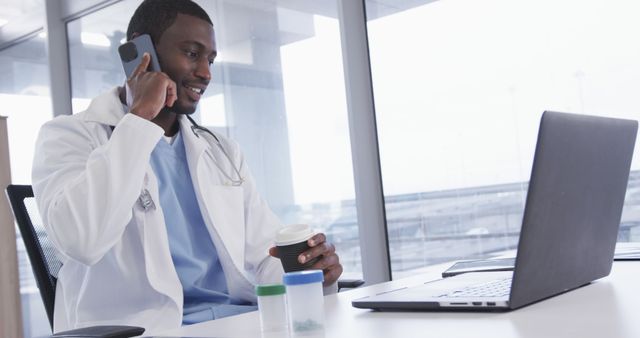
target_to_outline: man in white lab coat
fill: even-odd
[[[196,128],[186,116],[194,112],[211,79],[211,65],[217,53],[213,25],[204,10],[189,0],[147,0],[142,3],[132,17],[127,34],[129,40],[141,34],[149,34],[154,42],[162,72],[146,71],[151,56],[145,55],[141,64],[128,79],[125,87],[116,88],[94,99],[85,112],[56,118],[41,127],[33,167],[33,189],[48,232],[64,263],[59,273],[54,314],[54,332],[92,325],[118,324],[144,326],[150,334],[182,325],[214,319],[255,309],[254,285],[280,282],[283,271],[272,243],[281,224],[258,193],[242,153],[236,143],[219,135]],[[342,267],[333,247],[320,232],[309,240],[310,249],[298,258],[302,262],[321,257],[312,267],[324,270],[325,292],[335,291]]]

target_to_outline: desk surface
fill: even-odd
[[[324,337],[467,337],[482,338],[533,337],[537,338],[568,337],[588,338],[593,337],[640,337],[640,261],[615,262],[610,275],[587,286],[511,312],[497,313],[376,312],[352,307],[351,300],[365,296],[406,286],[416,285],[428,280],[437,278],[441,269],[417,276],[348,291],[325,297],[326,331]],[[204,337],[279,337],[261,333],[258,312],[251,312],[245,314],[183,327],[177,330],[166,332],[165,336]]]

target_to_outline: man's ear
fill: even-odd
[[[133,32],[135,33],[132,33],[131,39],[129,40],[131,40],[141,35],[141,34],[137,32]]]

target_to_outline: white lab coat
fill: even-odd
[[[93,100],[86,111],[70,116],[57,117],[43,126],[38,137],[33,168],[33,188],[49,237],[60,253],[64,264],[59,274],[54,315],[54,332],[92,325],[118,324],[143,326],[147,329],[146,334],[179,327],[182,319],[183,292],[171,258],[163,214],[159,204],[158,184],[149,162],[150,155],[164,131],[153,123],[132,114],[127,114],[118,97],[117,88]],[[218,167],[228,173],[234,173],[229,161],[211,141],[211,136],[194,136],[187,118],[181,117],[179,130],[183,134],[189,168],[200,209],[225,273],[229,293],[236,298],[255,300],[254,284],[281,282],[282,268],[278,260],[268,256],[268,248],[272,245],[275,232],[281,224],[258,193],[238,145],[222,136],[217,136],[245,179],[243,186],[231,186]],[[138,199],[146,188],[156,207],[145,211]]]

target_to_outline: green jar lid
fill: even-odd
[[[268,296],[285,294],[285,286],[281,284],[270,284],[266,285],[257,285],[255,289],[256,291],[256,295],[259,296]]]

